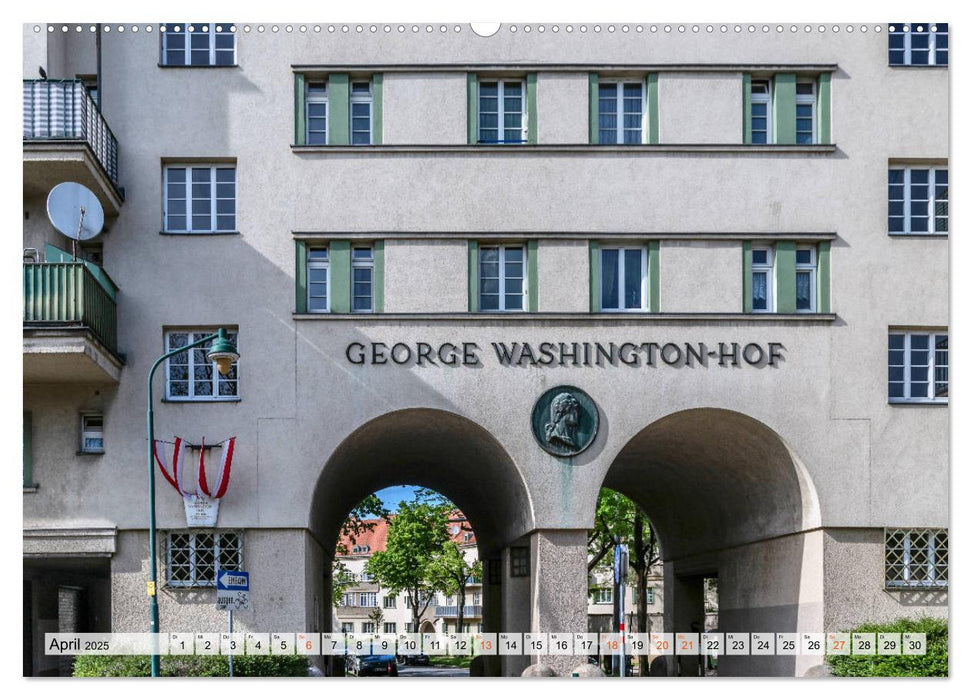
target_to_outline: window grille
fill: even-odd
[[[237,571],[242,569],[242,535],[235,532],[200,531],[198,532],[170,532],[166,539],[167,573],[167,585],[174,587],[215,587],[217,570]]]
[[[889,589],[947,589],[948,573],[948,535],[945,529],[915,529],[911,530],[889,529],[885,531],[885,586]]]

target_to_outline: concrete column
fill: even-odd
[[[675,575],[673,564],[665,564],[665,630],[673,632],[704,632],[705,611],[704,598],[704,575]],[[695,676],[698,671],[698,656],[672,656],[667,658],[668,675]]]
[[[531,558],[530,587],[530,631],[568,633],[585,632],[587,628],[587,608],[588,590],[587,567],[587,530],[539,530],[530,536]],[[572,670],[586,661],[585,656],[563,656],[548,655],[531,657],[529,663],[542,663],[550,665],[562,676],[568,676]]]

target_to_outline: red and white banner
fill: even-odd
[[[204,437],[201,442],[198,469],[193,477],[193,470],[189,469],[186,462],[186,450],[191,449],[186,441],[179,437],[175,437],[171,471],[166,462],[166,443],[157,439],[153,446],[155,459],[164,477],[179,493],[183,497],[187,522],[190,527],[211,527],[216,525],[219,501],[225,494],[228,488],[236,438],[232,437],[218,444],[222,449],[214,488],[210,489],[205,462],[206,447]]]

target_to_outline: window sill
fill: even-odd
[[[493,322],[544,323],[566,322],[599,323],[606,321],[643,324],[663,322],[679,322],[692,321],[701,323],[742,322],[759,322],[768,324],[793,322],[810,324],[831,323],[837,319],[836,314],[809,313],[789,314],[765,313],[690,313],[608,312],[453,312],[430,313],[426,312],[400,313],[359,314],[345,313],[293,313],[292,318],[296,321],[384,322],[407,321],[438,321],[464,323],[474,322],[489,323]]]
[[[97,451],[87,450],[78,450],[76,453],[77,456],[100,456],[105,454],[104,450]]]
[[[32,493],[36,493],[38,490],[38,485],[33,485],[35,486],[24,486],[23,489],[23,493],[25,494]]]
[[[892,64],[888,63],[888,68],[895,69],[947,69],[950,64]]]
[[[173,64],[163,64],[159,62],[157,65],[159,68],[172,69],[223,69],[239,68],[239,64],[203,64],[199,65]]]
[[[367,146],[337,145],[307,145],[291,144],[292,152],[299,154],[339,154],[354,153],[365,154],[388,153],[444,153],[523,154],[542,153],[546,154],[647,155],[662,153],[702,153],[773,154],[830,154],[836,152],[836,144],[645,144],[619,145],[579,144],[509,144],[503,145],[431,144],[371,145]]]
[[[948,400],[909,399],[888,399],[888,404],[892,406],[948,406],[949,404]]]
[[[923,238],[944,239],[948,239],[948,232],[919,233],[905,232],[898,233],[888,232],[888,236],[892,238]]]
[[[162,403],[198,404],[229,403],[234,403],[242,401],[240,397],[205,398],[170,398],[166,397],[161,399]]]
[[[196,232],[178,231],[170,231],[160,230],[159,235],[172,236],[233,236],[240,235],[240,231],[200,231]]]

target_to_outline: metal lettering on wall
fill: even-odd
[[[605,366],[695,368],[726,367],[778,367],[785,362],[784,345],[778,342],[758,343],[720,342],[710,345],[704,342],[641,342],[606,343],[594,342],[490,342],[492,353],[473,342],[442,343],[436,344],[418,341],[413,343],[351,342],[345,349],[345,358],[353,365],[388,365],[426,367],[481,367],[484,363],[483,355],[493,357],[500,366],[517,367],[551,366],[558,367],[578,367]]]

